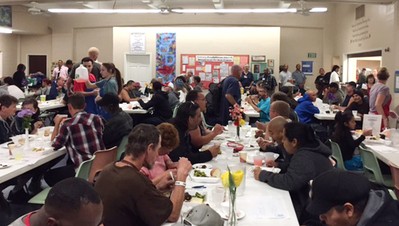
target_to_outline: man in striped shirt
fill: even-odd
[[[70,96],[68,100],[68,110],[72,117],[73,118],[67,118],[57,115],[54,120],[55,126],[52,136],[54,150],[57,150],[65,146],[68,154],[68,158],[66,166],[54,169],[46,173],[45,178],[46,182],[51,185],[61,180],[75,175],[75,170],[82,162],[91,158],[96,151],[105,149],[102,138],[104,126],[101,119],[98,115],[87,113],[84,111],[85,107],[85,100],[83,94],[77,93]]]

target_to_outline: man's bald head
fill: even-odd
[[[317,98],[317,92],[313,90],[308,90],[306,93],[309,97],[312,102],[314,102]]]
[[[271,138],[275,141],[280,144],[282,143],[283,136],[284,126],[287,122],[287,121],[284,117],[280,116],[277,116],[270,121],[268,125],[268,131]]]

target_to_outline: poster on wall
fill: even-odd
[[[312,75],[313,73],[313,61],[302,61],[302,72],[306,75]]]
[[[0,6],[0,26],[3,27],[12,27],[12,11],[11,6]]]
[[[399,70],[395,71],[395,82],[394,91],[395,93],[399,93],[399,71],[397,71]]]
[[[176,62],[176,33],[157,33],[156,38],[156,78],[162,78],[163,83],[172,82],[176,76],[175,72]]]
[[[131,33],[130,38],[130,53],[145,53],[145,34],[143,33]]]

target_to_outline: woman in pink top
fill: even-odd
[[[156,160],[153,166],[149,167],[143,166],[140,171],[145,175],[151,180],[155,186],[160,182],[165,175],[171,172],[175,175],[178,162],[174,162],[169,158],[168,154],[173,150],[179,145],[179,135],[177,129],[172,124],[168,123],[163,123],[156,126],[160,132],[161,136],[161,147],[158,153],[159,155]]]

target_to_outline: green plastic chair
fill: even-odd
[[[374,153],[367,148],[361,145],[359,147],[365,173],[365,174],[369,179],[370,181],[384,186],[390,188],[394,188],[394,184],[391,175],[383,175],[376,157],[375,157]]]
[[[79,167],[75,176],[76,177],[84,179],[88,179],[92,163],[95,157],[95,154],[92,158],[81,163]],[[46,188],[37,194],[28,201],[28,203],[32,204],[36,204],[43,205],[48,194],[51,188],[52,187],[47,187],[49,188]]]
[[[130,135],[125,135],[127,136],[124,136],[121,142],[118,147],[116,157],[116,161],[119,161],[122,155],[125,151],[126,147],[126,145],[128,142],[128,136]]]
[[[347,171],[347,169],[345,167],[341,151],[339,145],[335,142],[330,139],[328,141],[330,144],[332,152],[332,156],[336,162],[337,168]]]

